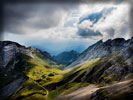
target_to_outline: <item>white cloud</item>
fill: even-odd
[[[120,37],[128,39],[129,38],[131,37],[129,37],[130,31],[129,21],[130,5],[128,4],[120,4],[122,5],[118,5],[116,9],[111,12],[106,18],[106,19],[103,18],[97,22],[94,26],[94,30],[98,30],[102,33],[103,37],[104,41],[105,40],[112,38],[116,38]]]
[[[79,39],[80,37],[79,35],[78,37],[77,31],[79,27],[83,29],[90,29],[95,31],[99,30],[102,34],[104,39],[115,38],[120,36],[121,33],[125,38],[124,32],[126,34],[128,31],[129,17],[128,19],[129,11],[129,5],[124,3],[125,4],[115,5],[114,4],[114,3],[107,4],[98,3],[94,4],[85,4],[75,5],[71,10],[69,5],[61,5],[61,8],[58,4],[40,5],[31,5],[31,7],[29,8],[33,8],[35,9],[32,11],[31,9],[30,10],[28,14],[26,12],[24,19],[26,20],[18,20],[19,23],[16,24],[14,23],[9,24],[10,26],[15,26],[11,28],[11,30],[17,32],[15,33],[19,33],[28,34],[29,37],[39,37],[43,39],[52,38],[57,38],[58,40],[69,39]],[[89,27],[93,24],[90,20],[87,20],[80,24],[78,24],[80,18],[82,18],[87,16],[90,14],[99,12],[104,8],[110,8],[112,7],[116,7],[117,9],[112,11],[107,17],[106,19],[103,18],[98,21],[93,27]],[[20,8],[24,6],[27,8],[27,6],[23,5],[19,6],[17,6],[18,10],[17,8],[16,13],[20,13]],[[67,25],[67,22],[71,22],[73,25],[72,27],[68,25],[68,27],[64,27],[65,22]],[[14,6],[12,7],[13,6],[10,7],[14,10],[15,8]],[[8,27],[7,27],[5,31],[6,33]],[[23,11],[24,10],[25,11],[26,9],[21,10]],[[8,33],[12,33],[14,32],[10,32]],[[11,8],[6,7],[9,9]],[[33,12],[33,11],[37,11],[35,12]],[[112,33],[113,31],[114,33],[114,34]],[[126,38],[128,37],[127,35]]]
[[[80,5],[79,9],[80,17],[81,18],[88,16],[90,14],[99,12],[104,8],[108,8],[115,7],[117,6],[113,4],[115,3],[111,2],[107,4],[103,3],[99,3],[89,4],[84,4]]]
[[[93,28],[89,26],[93,25],[93,22],[89,20],[86,20],[84,21],[80,24],[77,26],[83,29],[90,29]]]

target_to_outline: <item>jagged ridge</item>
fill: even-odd
[[[133,38],[132,38],[128,40],[126,40],[122,38],[117,38],[113,40],[110,39],[104,42],[102,42],[102,40],[99,41],[93,45],[89,47],[82,53],[81,54],[76,61],[71,64],[72,65],[67,66],[67,68],[75,67],[79,65],[77,64],[81,64],[88,60],[90,60],[101,57],[109,55],[113,53],[114,52],[118,51],[122,51],[127,48],[132,48],[132,46]]]

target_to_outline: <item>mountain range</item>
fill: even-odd
[[[70,51],[66,51],[59,54],[53,57],[56,61],[63,64],[68,65],[77,60],[77,59],[79,55],[80,54],[76,51],[72,50]]]
[[[52,57],[48,52],[39,50],[39,49],[31,47],[26,47],[14,42],[8,41],[1,41],[0,44],[0,100],[82,100],[131,100],[133,97],[133,38],[126,40],[122,38],[118,38],[111,40],[104,41],[101,40],[90,46],[84,51],[80,54],[74,51],[64,52],[56,56]],[[64,69],[64,64],[67,65]]]

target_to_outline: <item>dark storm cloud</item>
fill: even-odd
[[[90,38],[94,36],[102,36],[102,34],[98,31],[95,32],[95,31],[88,29],[86,29],[78,28],[78,35],[84,38]]]
[[[32,29],[34,30],[41,29],[47,29],[53,27],[55,27],[59,25],[62,18],[62,15],[66,12],[74,7],[76,7],[76,5],[73,6],[73,4],[66,5],[61,3],[56,4],[46,3],[47,4],[43,3],[45,4],[9,4],[5,5],[4,10],[4,16],[4,29],[6,32],[15,33],[23,33],[28,30],[29,32],[31,28]]]
[[[76,0],[78,1],[73,0],[9,0],[11,5],[5,5],[5,23],[4,29],[7,31],[15,33],[19,33],[20,29],[21,30],[19,26],[24,26],[23,23],[26,23],[26,27],[35,28],[48,28],[56,26],[59,24],[61,18],[60,17],[62,16],[60,16],[53,18],[55,15],[54,11],[55,12],[59,10],[60,11],[61,9],[65,10],[72,9],[73,7],[73,3],[84,3],[89,2],[87,3],[103,2],[108,1],[106,0]],[[29,19],[32,17],[37,17],[37,15],[41,17],[37,19],[38,23],[37,23],[33,21],[28,22],[28,18]],[[48,4],[44,4],[46,3],[50,3],[51,4],[52,2],[56,3],[58,4],[57,5],[53,5],[51,6]],[[68,6],[57,3],[70,3],[72,4],[66,5]],[[123,0],[107,0],[109,1],[121,1]],[[45,6],[41,6],[37,4],[41,4],[41,3],[46,5]],[[27,2],[29,1],[29,3]],[[14,32],[15,31],[17,32]]]
[[[21,15],[22,14],[22,16],[20,16],[20,18],[18,16],[20,15],[15,15],[15,14],[11,13],[11,11],[7,13],[9,13],[9,15],[13,16],[12,15],[15,15],[15,17],[17,17],[16,19],[14,18],[14,20],[10,20],[10,21],[9,20],[11,18],[7,17],[7,18],[9,18],[9,19],[4,18],[5,16],[3,16],[3,8],[8,2],[11,3],[13,5],[19,3],[27,4],[28,3],[28,4],[34,4],[35,3],[35,4],[41,3],[43,4],[48,2],[48,3],[59,3],[62,2],[62,3],[74,3],[75,4],[75,3],[89,3],[89,4],[92,3],[93,5],[94,3],[108,3],[109,2],[115,1],[116,3],[122,2],[122,1],[126,1],[132,5],[133,5],[133,0],[0,0],[0,40],[2,40],[2,33],[5,33],[3,32],[3,27],[5,29],[5,28],[8,29],[7,31],[9,30],[12,30],[15,31],[16,29],[18,29],[18,32],[15,33],[21,32],[19,31],[19,26],[18,25],[20,25],[21,24],[21,21],[20,21],[21,19],[20,18],[25,19],[25,17],[23,17],[24,16],[24,13],[28,12],[29,9],[26,9],[24,6],[25,10],[24,10],[24,13],[20,9],[19,12],[22,12],[22,13],[19,13]],[[130,12],[130,27],[131,27],[132,33],[131,33],[131,36],[133,36],[133,34],[132,34],[133,33],[133,28],[132,27],[133,27],[133,24],[132,24],[133,23],[133,19],[132,19],[133,17],[132,17],[133,16],[133,10],[131,10],[131,12]],[[5,23],[9,24],[8,28],[7,27],[5,27],[5,25],[3,24],[3,17],[6,21]],[[17,26],[14,26],[14,24],[10,24],[10,22],[12,23],[13,22],[13,23],[18,23]],[[17,18],[19,19],[20,22],[17,22]],[[3,2],[6,2],[4,3],[5,5],[3,5]],[[22,20],[22,22],[24,21]],[[11,27],[13,27],[12,29]],[[133,9],[133,6],[132,9]],[[10,26],[12,26],[10,27]],[[35,7],[36,8],[36,7]],[[71,7],[70,7],[71,8]],[[16,8],[17,9],[17,8]],[[31,9],[31,8],[30,8]],[[33,9],[33,8],[32,9]],[[12,11],[13,12],[13,11]],[[9,21],[9,22],[8,22]],[[9,28],[9,29],[8,28]],[[11,28],[11,29],[10,28]]]
[[[56,3],[58,2],[69,3],[67,2],[72,3],[78,3],[76,2],[81,3],[89,3],[87,2],[91,3],[102,2],[109,2],[116,1],[114,2],[128,1],[133,1],[131,0],[5,0],[12,3],[19,3],[17,2],[21,3],[19,2],[24,3],[36,3],[41,2],[39,3],[46,2],[56,2]]]

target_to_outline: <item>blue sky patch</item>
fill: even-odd
[[[105,8],[103,9],[99,12],[90,14],[87,16],[83,18],[80,18],[79,23],[80,25],[83,21],[88,20],[89,20],[93,22],[94,25],[96,23],[104,16],[105,19],[106,17],[109,13],[112,13],[110,12],[116,8],[113,7],[111,8]]]

